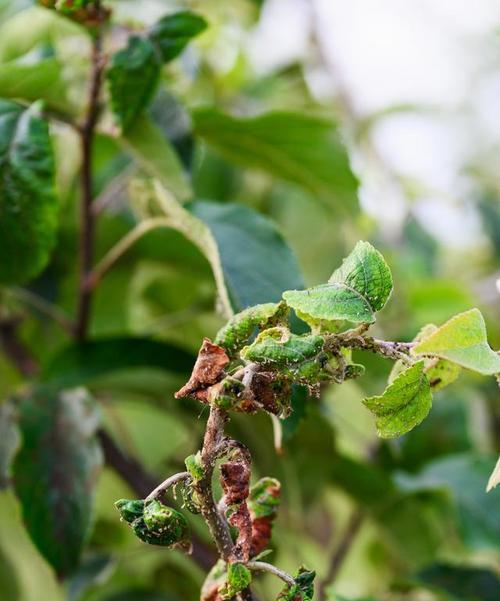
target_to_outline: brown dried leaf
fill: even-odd
[[[228,365],[230,360],[223,348],[214,344],[207,338],[205,338],[201,347],[189,381],[180,390],[175,393],[175,398],[194,397],[203,402],[207,402],[208,393],[207,389],[218,382],[223,377],[225,367]]]

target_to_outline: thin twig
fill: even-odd
[[[190,479],[190,474],[187,472],[183,472],[172,475],[155,488],[144,500],[149,501],[163,496],[166,491],[180,482]]]
[[[160,227],[172,227],[171,221],[165,217],[157,217],[151,218],[141,222],[117,242],[99,262],[93,270],[88,275],[86,279],[86,286],[88,291],[93,290],[105,274],[122,255],[136,242],[144,235],[150,231]]]
[[[4,319],[0,321],[0,344],[4,351],[6,356],[22,375],[28,378],[32,377],[38,373],[38,366],[36,360],[32,357],[31,353],[19,339],[17,331],[20,324],[19,319],[13,318],[8,319]]]
[[[49,302],[40,296],[24,288],[12,287],[7,291],[11,295],[27,305],[29,305],[44,315],[50,318],[69,334],[72,334],[74,330],[74,325],[66,313],[57,306]]]
[[[318,589],[318,601],[326,601],[326,589],[335,579],[338,574],[343,563],[346,558],[364,519],[364,515],[361,511],[356,509],[353,512],[350,517],[345,530],[331,557],[327,573],[321,582]]]
[[[272,574],[283,580],[286,584],[291,586],[295,585],[295,581],[293,577],[289,574],[280,569],[273,565],[265,562],[257,561],[250,561],[245,564],[248,569],[252,571],[256,571],[267,572]]]
[[[79,130],[82,159],[82,164],[80,180],[81,184],[80,222],[80,245],[79,286],[77,316],[75,328],[75,337],[79,340],[85,339],[88,329],[92,296],[92,291],[87,284],[87,279],[92,267],[94,248],[94,237],[95,221],[92,209],[93,191],[92,168],[92,156],[95,128],[99,114],[99,101],[104,65],[101,34],[98,29],[93,38],[91,63],[92,61],[88,106],[85,120]]]

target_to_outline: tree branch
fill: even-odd
[[[79,129],[82,158],[82,165],[80,179],[81,191],[80,214],[80,237],[79,248],[80,254],[78,303],[75,330],[75,336],[78,341],[85,339],[88,329],[91,305],[92,291],[87,282],[88,276],[91,270],[93,261],[94,234],[95,224],[92,208],[93,192],[92,163],[92,154],[95,128],[99,114],[99,101],[104,65],[101,34],[99,29],[93,38],[92,53],[92,64],[88,105],[87,112],[84,122]]]
[[[291,586],[295,585],[295,581],[293,577],[289,574],[280,569],[273,565],[265,562],[259,561],[250,561],[245,564],[248,569],[252,571],[268,572],[276,576],[282,580],[288,585]]]
[[[163,496],[168,489],[185,480],[189,480],[190,476],[188,472],[181,472],[171,476],[155,488],[152,492],[148,494],[145,500],[149,501]]]

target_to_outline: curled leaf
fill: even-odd
[[[229,358],[223,348],[213,343],[207,338],[205,338],[201,347],[190,378],[186,385],[175,393],[175,398],[181,398],[191,396],[203,402],[208,402],[208,387],[215,384],[223,377],[225,367],[229,364]]]
[[[314,594],[314,581],[316,573],[302,566],[295,577],[295,584],[292,586],[286,586],[281,592],[276,601],[312,601]]]
[[[298,335],[291,333],[288,329],[281,327],[275,327],[264,330],[251,345],[244,347],[241,352],[241,357],[246,360],[255,362],[282,365],[303,363],[309,359],[315,358],[321,351],[323,346],[323,337],[315,335]]]
[[[217,334],[214,342],[225,349],[229,353],[234,353],[242,348],[257,327],[261,328],[276,324],[285,318],[288,310],[284,302],[278,303],[269,303],[259,304],[248,308],[234,315],[222,329]]]
[[[267,477],[261,479],[251,487],[248,504],[252,521],[252,535],[251,556],[254,557],[264,551],[270,542],[273,522],[277,514],[277,511],[280,504],[280,497],[281,487],[279,481],[273,478]]]
[[[238,593],[242,591],[250,585],[252,578],[250,570],[244,565],[238,562],[228,564],[227,569],[225,585],[220,589],[219,594],[223,600],[232,600]]]
[[[115,504],[123,520],[127,522],[140,540],[149,544],[182,549],[189,552],[191,546],[189,536],[189,526],[184,516],[179,512],[155,499],[151,501],[120,499]]]

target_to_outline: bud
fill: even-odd
[[[186,468],[192,479],[195,482],[202,480],[205,474],[205,471],[203,466],[200,452],[196,452],[198,453],[188,456],[185,461]]]
[[[314,571],[310,571],[302,566],[299,570],[295,578],[295,585],[291,586],[286,586],[281,592],[276,601],[312,601],[314,594],[314,587],[313,582],[316,575]]]

